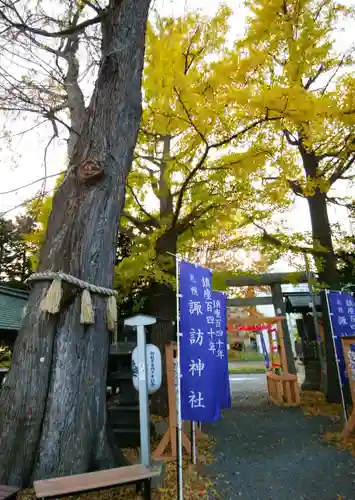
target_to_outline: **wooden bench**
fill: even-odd
[[[144,496],[145,500],[151,500],[151,479],[159,474],[159,472],[151,470],[140,464],[89,473],[36,481],[34,482],[34,486],[37,498],[46,498],[71,495],[91,491],[125,485],[136,484],[137,492],[144,486]]]
[[[16,500],[17,494],[19,490],[19,488],[13,487],[12,486],[0,485],[0,500]]]

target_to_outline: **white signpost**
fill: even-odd
[[[146,346],[145,327],[156,323],[156,318],[151,316],[143,315],[137,315],[123,321],[125,325],[136,328],[137,332],[137,348],[138,370],[139,410],[140,408],[140,426],[141,456],[141,463],[149,468],[151,459],[150,446],[150,429],[149,416],[148,393],[147,366],[147,361],[146,357],[147,351]]]

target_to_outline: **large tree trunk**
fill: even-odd
[[[336,290],[340,289],[340,276],[336,266],[336,257],[334,251],[325,195],[317,188],[313,196],[307,198],[310,213],[312,229],[313,243],[315,248],[320,248],[327,250],[321,257],[315,257],[316,266],[320,283],[327,286],[331,289]],[[326,397],[329,402],[340,402],[339,397],[339,385],[337,382],[337,375],[334,379],[334,374],[337,374],[336,360],[333,351],[333,342],[331,330],[325,327],[324,340],[324,347],[326,360],[327,380],[327,387],[325,387]],[[314,369],[319,369],[319,377],[321,377],[321,364]]]
[[[315,191],[313,196],[307,197],[311,221],[313,242],[316,249],[320,247],[326,250],[323,256],[315,259],[320,282],[325,284],[334,289],[339,289],[340,285],[340,276],[336,264],[337,263],[332,240],[332,234],[327,209],[326,196],[317,188]]]
[[[316,251],[321,250],[325,252],[320,256],[316,256],[315,261],[318,273],[320,283],[326,285],[332,289],[338,290],[340,287],[340,276],[336,264],[336,257],[334,251],[332,239],[332,233],[327,210],[326,195],[317,187],[314,191],[313,195],[307,197],[310,215],[312,231],[313,245]],[[337,369],[333,346],[333,341],[330,329],[325,328],[324,339],[324,343],[326,359],[327,379],[327,386],[325,390],[330,401],[335,401],[339,391],[339,385],[333,375],[335,374]],[[312,152],[306,152],[303,150],[302,154],[306,176],[317,182],[318,166],[318,161],[316,155]],[[325,311],[323,308],[323,316]]]
[[[158,318],[158,322],[152,327],[151,342],[159,347],[162,355],[163,363],[163,375],[161,388],[151,397],[151,411],[163,417],[168,416],[168,399],[166,369],[165,356],[165,345],[176,339],[176,329],[175,325],[176,317],[176,294],[173,288],[170,284],[160,283],[153,283],[151,290],[149,308],[150,313]],[[165,252],[176,254],[177,240],[176,234],[167,232],[157,243],[157,259],[162,258],[165,260],[170,255]],[[172,266],[169,271],[174,275],[176,266]],[[173,262],[175,257],[170,256]]]
[[[68,290],[59,314],[53,317],[40,312],[39,305],[48,287],[47,283],[36,283],[31,293],[26,314],[15,345],[12,365],[0,398],[0,482],[22,486],[28,485],[32,479],[84,472],[114,465],[114,458],[106,436],[106,375],[109,338],[104,319],[104,300],[96,295],[93,299],[95,311],[95,325],[83,327],[80,323],[80,296]],[[130,168],[141,114],[141,79],[143,63],[145,30],[150,0],[112,0],[110,10],[102,22],[103,40],[103,56],[98,78],[85,121],[70,164],[67,176],[54,198],[45,244],[42,250],[39,270],[63,271],[86,281],[106,287],[112,287],[118,226],[125,193],[125,180]],[[83,163],[89,160],[99,167],[100,173],[85,182]]]

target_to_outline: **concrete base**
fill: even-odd
[[[163,462],[157,461],[153,461],[150,467],[153,470],[159,473],[158,475],[153,477],[151,482],[152,488],[152,489],[156,489],[163,488],[165,484],[166,474],[166,470],[165,463]]]

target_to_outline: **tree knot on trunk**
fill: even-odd
[[[104,171],[99,161],[94,159],[89,158],[81,162],[78,169],[78,176],[79,180],[85,183],[94,183],[103,177]]]
[[[60,272],[56,272],[46,271],[48,272],[34,273],[25,281],[29,282],[34,281],[50,281],[52,282],[46,294],[42,300],[40,306],[41,310],[50,314],[55,314],[59,312],[63,293],[62,282],[64,281],[82,290],[81,301],[81,315],[80,320],[81,324],[94,324],[95,320],[93,307],[90,292],[95,294],[107,296],[106,323],[108,329],[115,333],[117,329],[117,304],[116,299],[118,295],[117,291],[92,284],[88,282],[79,279],[71,275]]]

